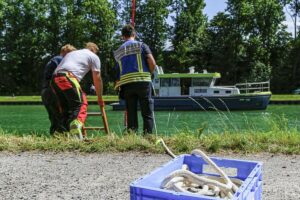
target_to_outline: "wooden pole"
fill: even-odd
[[[135,2],[136,4],[135,0],[132,0],[132,8],[131,19],[131,23],[134,28],[135,25],[135,16],[136,6]]]

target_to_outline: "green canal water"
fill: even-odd
[[[300,131],[300,105],[270,105],[265,111],[241,111],[227,112],[209,111],[205,112],[191,111],[182,112],[176,111],[159,111],[155,112],[156,126],[159,134],[166,135],[175,134],[179,132],[198,132],[203,129],[205,133],[215,132],[232,131],[236,132],[255,131],[268,131],[273,130],[276,128],[296,128]],[[0,108],[0,131],[18,134],[33,134],[31,133],[47,134],[49,125],[46,111],[43,106],[16,105],[2,106]],[[124,112],[118,111],[112,111],[110,106],[107,106],[107,114],[109,125],[111,130],[118,134],[122,133],[124,126]],[[102,123],[99,117],[89,117],[86,123],[86,126],[100,126]],[[89,106],[89,111],[98,111],[98,106]],[[142,122],[140,114],[139,118],[140,130],[142,127]],[[91,134],[96,134],[98,133],[92,130]]]

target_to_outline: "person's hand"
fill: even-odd
[[[98,105],[102,107],[106,106],[105,105],[104,100],[102,98],[98,98]]]

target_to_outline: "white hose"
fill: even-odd
[[[199,176],[187,170],[181,170],[181,169],[173,172],[165,178],[161,185],[163,187],[171,180],[176,177],[183,177],[192,182],[199,185],[203,185],[207,184],[216,186],[220,188],[222,190],[227,191],[227,192],[231,190],[231,187],[218,181],[214,180],[204,177]]]
[[[196,155],[200,155],[204,160],[214,168],[217,173],[219,173],[219,175],[225,179],[225,182],[228,187],[233,189],[234,192],[236,192],[238,188],[229,178],[224,172],[224,171],[215,164],[205,153],[200,150],[197,149],[192,151],[192,154]]]
[[[157,140],[156,144],[161,143],[165,149],[168,154],[169,155],[173,158],[174,158],[177,156],[174,154],[173,153],[167,146],[162,138],[158,140]]]
[[[211,196],[223,198],[224,200],[228,200],[233,198],[234,194],[238,189],[238,185],[240,186],[242,183],[242,181],[238,179],[230,179],[225,172],[214,163],[205,153],[200,150],[193,150],[191,154],[201,156],[207,163],[213,167],[213,168],[221,177],[194,174],[194,173],[188,170],[188,166],[185,164],[183,164],[182,169],[177,170],[166,176],[161,185],[161,188],[172,190],[178,192],[189,192],[201,195]],[[163,141],[163,139],[160,139],[156,142],[162,144],[166,151],[172,158],[176,157]]]

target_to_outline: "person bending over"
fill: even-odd
[[[102,97],[102,90],[103,90],[101,74],[101,63],[99,57],[96,55],[99,50],[98,46],[95,44],[90,42],[86,44],[85,49],[74,51],[66,55],[55,71],[52,80],[51,84],[59,101],[62,114],[67,116],[68,131],[71,137],[77,138],[81,140],[83,139],[82,130],[84,124],[87,116],[87,101],[86,96],[81,87],[79,83],[87,73],[91,70],[92,74],[93,81],[98,98],[98,102],[100,106],[105,106]]]

